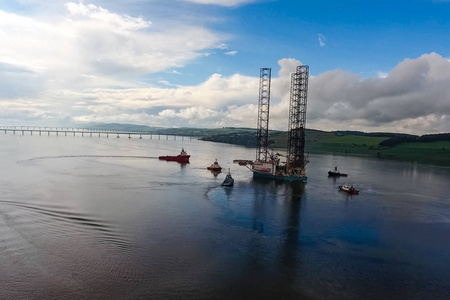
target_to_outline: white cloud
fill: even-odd
[[[159,80],[158,83],[160,83],[164,85],[171,85],[170,82],[169,82],[165,80]]]
[[[132,31],[141,29],[149,27],[151,24],[151,22],[145,20],[141,17],[132,17],[125,15],[120,15],[112,13],[105,9],[101,7],[97,6],[93,4],[89,4],[75,3],[69,2],[64,5],[72,16],[77,16],[83,19],[91,20],[97,25],[102,24],[102,26],[105,26],[115,31]]]
[[[390,74],[388,73],[387,73],[379,71],[377,74],[378,76],[378,78],[388,78],[386,77]]]
[[[319,33],[318,36],[319,45],[322,47],[324,47],[326,45],[325,42],[325,37],[324,35]]]
[[[0,87],[8,91],[11,97],[14,89],[4,84],[12,81],[2,72],[5,68],[26,70],[36,78],[32,81],[23,80],[24,89],[35,90],[102,87],[114,86],[129,87],[134,85],[124,80],[148,73],[163,71],[169,68],[179,67],[194,59],[208,54],[211,49],[224,47],[223,37],[204,28],[191,25],[176,27],[164,27],[163,31],[153,30],[150,21],[143,18],[114,13],[93,4],[67,3],[65,16],[45,19],[26,17],[0,10],[0,66]]]
[[[224,55],[228,55],[233,56],[237,54],[239,52],[237,51],[229,51],[224,53],[226,54]]]

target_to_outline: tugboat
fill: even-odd
[[[234,182],[234,180],[231,175],[230,170],[228,170],[228,174],[227,174],[225,179],[222,184],[222,186],[231,187],[233,186]]]
[[[213,164],[212,164],[208,167],[206,168],[209,170],[215,172],[220,172],[222,168],[218,163],[216,158]]]
[[[183,147],[179,155],[175,156],[159,156],[159,160],[174,161],[181,163],[189,163],[190,154],[189,156],[184,149]]]
[[[352,195],[355,194],[359,194],[359,191],[354,188],[351,184],[347,182],[345,185],[338,186],[339,190],[340,190]]]
[[[334,171],[328,171],[328,176],[331,177],[347,177],[348,175],[344,173],[340,173],[337,169],[337,165],[334,169]]]

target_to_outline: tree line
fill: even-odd
[[[402,143],[428,142],[449,141],[450,141],[450,133],[443,133],[441,134],[429,134],[420,136],[412,135],[396,135],[389,138],[379,143],[380,146],[385,146],[392,147]]]

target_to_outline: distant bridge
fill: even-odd
[[[0,126],[0,132],[18,134],[24,135],[29,133],[31,135],[46,135],[50,136],[51,134],[57,136],[61,135],[68,136],[66,135],[81,136],[96,136],[101,137],[101,136],[109,138],[111,136],[118,138],[122,136],[130,138],[134,137],[142,139],[143,137],[147,137],[150,139],[154,138],[158,140],[162,138],[167,140],[171,137],[170,139],[177,140],[177,138],[183,140],[199,140],[199,137],[183,136],[172,134],[158,134],[150,132],[129,131],[107,130],[96,130],[79,128],[59,127],[50,127],[28,126]]]

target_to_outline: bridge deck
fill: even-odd
[[[177,137],[181,137],[184,141],[184,138],[200,140],[198,137],[185,136],[174,134],[162,134],[151,132],[128,131],[108,130],[98,130],[78,128],[72,128],[48,127],[26,126],[0,126],[0,132],[8,133],[9,132],[16,134],[16,132],[22,133],[23,136],[26,133],[30,133],[31,136],[34,133],[38,133],[39,135],[46,134],[48,135],[53,134],[57,135],[62,134],[66,135],[71,134],[74,136],[78,134],[82,136],[87,135],[91,136],[96,135],[109,137],[109,135],[114,135],[119,138],[122,135],[126,135],[129,139],[133,136],[139,136],[140,139],[144,136],[148,136],[151,140],[153,136],[157,136],[159,140],[161,136],[165,136],[167,140],[169,136],[174,137],[174,141]]]

